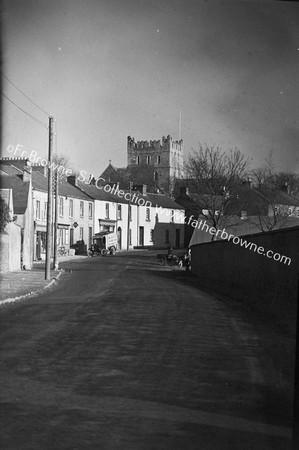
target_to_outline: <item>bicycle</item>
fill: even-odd
[[[66,247],[59,247],[58,250],[58,256],[67,256],[68,253],[66,249],[64,248]]]

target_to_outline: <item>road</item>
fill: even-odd
[[[198,289],[191,275],[181,270],[158,266],[152,258],[136,252],[130,255],[120,254],[110,257],[98,257],[65,263],[66,272],[55,287],[39,296],[4,306],[0,309],[1,325],[1,449],[9,450],[104,449],[197,449],[206,450],[289,449],[291,426],[291,392],[275,359],[267,350],[270,341],[277,345],[274,334],[265,339],[266,331],[258,335],[257,329],[235,305],[216,298]]]

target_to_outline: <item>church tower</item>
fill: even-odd
[[[168,135],[167,137],[163,136],[162,140],[140,141],[135,142],[135,139],[128,136],[127,141],[127,162],[128,166],[150,166],[154,171],[154,181],[160,186],[169,189],[173,184],[175,178],[183,178],[183,140],[175,141]]]

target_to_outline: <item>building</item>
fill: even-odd
[[[174,179],[183,177],[183,152],[184,154],[183,140],[174,141],[169,134],[167,137],[163,136],[162,140],[139,141],[135,142],[135,139],[128,136],[127,141],[127,163],[128,167],[133,166],[146,167],[150,167],[153,169],[154,181],[159,185],[166,188],[174,184]]]
[[[4,189],[6,188],[0,188],[0,196],[7,206],[8,206],[10,218],[10,222],[6,224],[5,229],[1,231],[0,236],[0,273],[20,270],[22,266],[21,255],[21,228],[16,222],[16,217],[13,204],[13,188]]]
[[[31,164],[27,158],[6,158],[1,160],[1,172],[6,183],[2,183],[4,187],[9,187],[8,179],[12,178],[13,182],[12,189],[14,197],[14,207],[17,215],[20,209],[21,215],[18,220],[21,224],[22,229],[23,255],[23,265],[27,268],[31,268],[33,260],[45,259],[46,251],[48,186],[47,169],[39,164]],[[94,204],[93,199],[64,180],[59,177],[58,190],[57,242],[58,248],[68,253],[71,247],[77,244],[83,253],[90,246],[94,231],[93,227],[94,219]],[[55,201],[53,201],[52,221],[53,225],[55,221]],[[28,184],[23,185],[25,179]],[[27,200],[27,194],[31,196]]]
[[[62,249],[67,253],[76,243],[81,252],[85,252],[90,245],[94,231],[93,227],[94,205],[93,199],[79,190],[63,179],[58,178],[57,238],[58,249]],[[33,173],[33,194],[34,212],[35,228],[34,239],[35,259],[45,259],[45,253],[47,216],[47,198],[48,180],[46,172],[42,172],[44,168],[35,166]],[[55,202],[53,202],[53,215],[52,222],[55,223]]]
[[[226,232],[234,236],[239,236],[299,226],[299,200],[286,192],[286,189],[278,190],[259,187],[255,187],[251,183],[245,182],[239,188],[236,195],[232,198],[228,198],[225,209],[226,214],[221,217],[218,229],[225,229]],[[201,213],[198,218],[198,222],[206,223],[208,227],[200,227],[194,226],[190,245],[211,241],[212,237],[206,229],[214,226],[209,221],[206,215]],[[212,239],[214,240],[221,240],[220,234]]]
[[[80,182],[78,177],[70,176],[67,181],[94,200],[94,232],[108,231],[117,233],[118,250],[149,247],[166,248],[170,246],[177,248],[184,248],[184,209],[168,197],[160,194],[147,193],[146,185],[133,186],[132,190],[122,190],[118,184],[111,183],[101,184],[94,180],[90,183]]]
[[[34,228],[33,215],[32,179],[32,171],[31,167],[24,163],[24,160],[16,159],[15,164],[6,164],[1,162],[1,189],[9,190],[12,194],[13,204],[14,223],[20,227],[21,231],[21,254],[15,257],[20,260],[19,268],[27,269],[27,270],[32,268],[33,258],[33,232]],[[13,267],[17,266],[14,262]]]

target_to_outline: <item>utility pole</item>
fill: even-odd
[[[127,250],[129,250],[129,243],[130,231],[130,227],[131,211],[131,196],[132,186],[132,182],[129,182],[129,191],[130,195],[129,195],[128,212],[127,230]]]
[[[57,243],[58,223],[59,201],[59,174],[57,168],[54,176],[54,180],[55,188],[54,186],[55,200],[54,221],[54,229],[53,250],[54,254],[53,255],[53,267],[54,271],[59,269],[58,262],[58,247]],[[55,125],[55,152],[57,160],[58,161],[57,135],[57,123],[56,119],[54,123]]]
[[[54,244],[53,251],[54,249],[53,260],[53,268],[54,270],[58,270],[58,258],[57,249],[58,251],[57,244],[57,237],[58,219],[59,195],[59,175],[57,170],[56,169],[55,178],[55,202],[54,223]]]
[[[52,187],[53,183],[52,176],[52,160],[53,138],[53,117],[49,117],[49,138],[48,161],[48,191],[47,214],[47,223],[46,246],[46,254],[45,275],[45,279],[48,280],[50,279],[51,251],[52,239]]]

